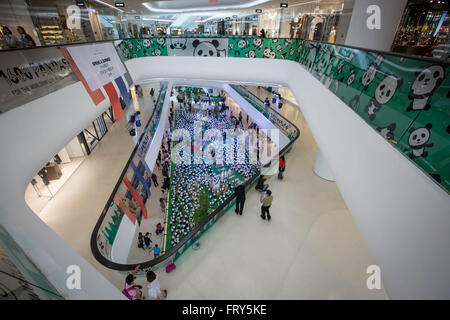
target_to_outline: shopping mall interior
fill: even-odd
[[[448,0],[188,0],[101,0],[0,0],[0,170],[2,178],[0,197],[0,300],[361,300],[450,299],[450,85]]]

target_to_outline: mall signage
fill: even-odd
[[[289,7],[288,6],[288,3],[280,3],[280,7],[285,8]]]
[[[26,50],[22,50],[20,54],[16,51],[10,51],[0,52],[0,93],[0,114],[46,95],[78,81],[65,57],[58,48],[52,47],[50,48],[43,48]]]
[[[256,13],[262,13],[262,9],[256,9],[256,11],[255,9]]]
[[[125,7],[125,3],[123,2],[115,2],[115,7]]]
[[[70,65],[77,76],[84,86],[96,106],[105,99],[105,92],[109,99],[117,122],[124,114],[119,98],[120,96],[128,106],[131,102],[128,92],[129,88],[132,84],[132,80],[112,43],[97,43],[95,44],[72,46],[68,46],[62,49]]]

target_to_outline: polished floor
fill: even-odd
[[[274,177],[268,181],[274,197],[271,209],[272,220],[268,222],[260,218],[259,194],[254,191],[248,192],[243,215],[238,217],[232,209],[201,237],[198,249],[191,248],[176,261],[177,269],[170,274],[160,271],[160,285],[168,290],[170,299],[387,299],[385,290],[368,290],[366,286],[366,268],[373,263],[366,246],[335,184],[320,178],[313,173],[312,169],[317,151],[317,146],[306,123],[298,110],[285,105],[281,112],[299,127],[301,135],[287,158],[287,167],[284,180],[280,181]],[[122,290],[125,274],[106,269],[95,261],[91,253],[89,243],[92,230],[134,146],[134,141],[124,129],[126,124],[122,119],[112,127],[93,153],[82,164],[39,215],[43,220],[119,289]],[[151,111],[149,98],[143,97],[140,101],[144,120]],[[146,280],[139,276],[136,283],[144,285]]]

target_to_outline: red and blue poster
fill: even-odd
[[[97,43],[77,46],[68,46],[62,49],[72,69],[84,86],[96,106],[108,97],[112,107],[117,122],[124,114],[119,98],[121,97],[127,106],[131,103],[128,91],[130,86],[132,86],[132,80],[123,63],[119,57],[113,43]]]

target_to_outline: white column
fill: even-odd
[[[390,51],[391,46],[407,2],[407,0],[355,0],[348,30],[345,41],[345,45],[353,46],[370,49],[386,51]],[[368,14],[367,12],[369,7],[374,5],[379,8],[380,28],[378,29],[369,29],[368,24],[368,20],[370,26],[371,17],[374,13],[370,9]]]
[[[336,181],[335,180],[334,176],[326,160],[323,156],[322,152],[319,149],[316,156],[316,160],[314,165],[313,172],[320,177],[326,180],[332,181]]]

